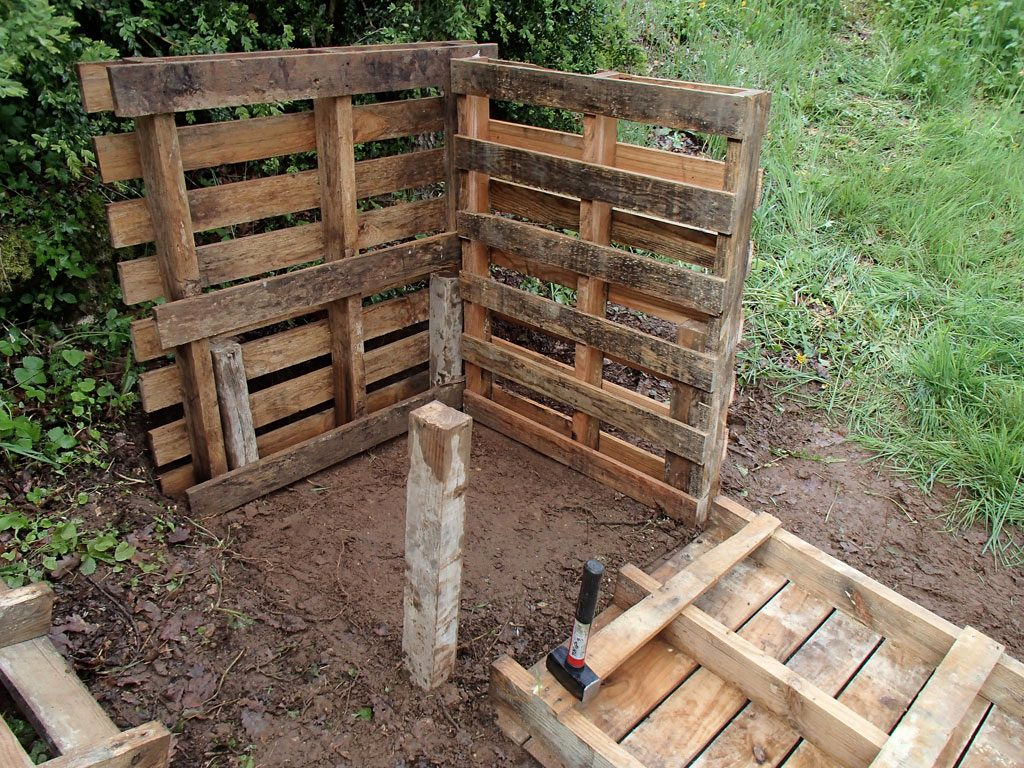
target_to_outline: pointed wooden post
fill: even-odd
[[[410,413],[408,439],[410,464],[407,487],[406,528],[406,581],[404,599],[403,653],[413,681],[423,689],[430,690],[447,680],[454,668],[456,654],[464,532],[465,504],[472,429],[472,418],[436,400]]]

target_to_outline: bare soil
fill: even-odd
[[[148,485],[112,484],[100,497],[95,514],[116,515],[159,568],[152,574],[102,572],[89,579],[72,573],[57,581],[58,616],[52,637],[65,648],[96,697],[122,727],[160,718],[178,734],[174,766],[351,766],[532,765],[532,760],[497,731],[486,695],[488,663],[504,652],[529,665],[567,634],[579,566],[589,556],[606,562],[611,577],[625,561],[644,566],[690,539],[690,531],[481,426],[474,429],[458,665],[454,679],[429,695],[410,685],[400,663],[406,446],[402,438],[217,519],[196,520],[170,534],[158,521],[183,516]],[[943,488],[927,496],[908,481],[885,471],[814,413],[759,391],[741,394],[734,406],[724,490],[755,510],[770,510],[789,529],[958,624],[970,623],[1008,645],[1019,657],[1024,651],[1020,605],[1024,576],[981,554],[984,531],[946,532],[943,516],[954,496]]]

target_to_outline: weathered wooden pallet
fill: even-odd
[[[93,768],[121,766],[136,768],[166,768],[169,758],[170,734],[161,722],[155,721],[121,732],[99,706],[47,637],[51,623],[54,594],[48,586],[41,583],[10,590],[0,581],[0,680],[18,706],[22,715],[57,756],[42,764],[50,768]],[[4,768],[27,768],[33,764],[5,721],[0,717],[0,765]]]
[[[926,766],[1024,766],[1024,667],[995,641],[968,627],[962,630],[782,529],[772,516],[756,514],[722,496],[713,505],[708,530],[648,574],[631,565],[621,569],[612,605],[598,617],[588,662],[603,681],[597,696],[583,705],[566,693],[545,669],[543,659],[528,670],[506,656],[492,667],[492,693],[502,730],[546,767],[775,766],[922,767]]]

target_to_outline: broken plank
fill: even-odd
[[[0,648],[46,635],[50,630],[54,600],[54,593],[47,583],[39,582],[0,593]]]
[[[299,444],[191,488],[187,491],[190,507],[195,515],[211,515],[226,511],[315,473],[399,435],[406,431],[409,413],[435,398],[454,407],[461,404],[462,384],[452,384],[437,388],[371,415],[360,418]]]

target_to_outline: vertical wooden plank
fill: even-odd
[[[732,399],[735,376],[735,351],[742,325],[742,296],[750,252],[749,243],[753,211],[756,200],[761,142],[766,129],[771,97],[769,93],[761,92],[748,97],[747,131],[742,139],[729,139],[727,146],[724,189],[737,195],[731,234],[718,236],[713,273],[727,280],[723,315],[709,323],[704,350],[717,356],[712,389],[708,399],[709,411],[708,438],[701,467],[691,474],[691,492],[698,498],[697,523],[703,526],[720,486],[720,471],[726,446],[728,409]]]
[[[250,403],[241,345],[233,341],[221,339],[212,341],[210,346],[223,427],[226,453],[229,468],[234,469],[259,459],[254,422]]]
[[[171,301],[201,294],[202,288],[174,114],[159,114],[136,118],[136,126],[147,201],[155,231],[156,254],[167,298]],[[200,340],[177,348],[175,354],[181,378],[185,413],[194,470],[198,479],[206,479],[227,472],[227,466],[213,371],[208,342]]]
[[[673,387],[669,405],[669,415],[673,418],[695,426],[696,406],[699,402],[700,393],[693,387],[676,381]],[[677,488],[689,491],[694,467],[694,463],[685,458],[666,451],[664,477],[667,483]],[[677,342],[680,346],[697,350],[705,349],[706,339],[705,326],[694,321],[677,325]]]
[[[461,338],[463,323],[463,307],[459,289],[458,277],[433,273],[430,278],[429,315],[429,366],[431,386],[438,386],[454,382],[462,376]]]
[[[472,418],[436,400],[410,413],[408,439],[410,463],[407,485],[406,530],[406,581],[404,599],[403,653],[413,681],[423,689],[430,690],[445,682],[453,670],[458,643],[457,636],[464,533],[465,505],[472,426]]]
[[[488,97],[472,96],[460,96],[458,107],[459,134],[471,138],[486,139],[488,135],[489,101]],[[489,186],[489,176],[476,172],[465,172],[462,176],[462,182],[458,209],[476,213],[490,213]],[[463,270],[484,278],[490,278],[489,267],[490,259],[488,247],[480,241],[472,240],[462,242]],[[491,320],[489,311],[481,306],[470,303],[465,306],[464,322],[466,334],[485,341],[491,341]],[[469,363],[465,364],[466,386],[470,391],[490,398],[493,378],[491,373]]]
[[[321,214],[325,247],[324,261],[333,261],[358,255],[358,230],[352,104],[351,96],[321,98],[314,100],[314,114],[321,196]],[[356,295],[328,304],[328,320],[331,336],[331,350],[335,395],[336,423],[340,425],[366,414],[366,390],[363,357],[362,297]]]
[[[614,166],[617,135],[617,120],[601,115],[584,115],[583,161],[608,166]],[[611,205],[597,200],[580,200],[580,239],[608,246],[611,241]],[[606,313],[608,286],[603,280],[583,275],[577,281],[577,310],[604,317]],[[577,378],[600,387],[603,377],[603,351],[583,344],[576,344],[575,369]],[[600,420],[590,415],[576,411],[573,415],[573,434],[576,439],[592,449],[598,449]]]
[[[33,768],[35,764],[21,746],[17,738],[10,729],[4,720],[0,717],[0,766],[7,768]]]

